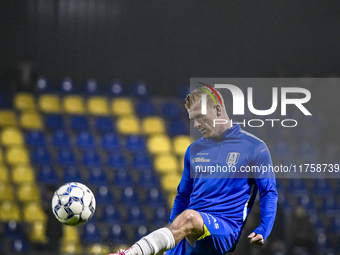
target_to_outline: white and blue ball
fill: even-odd
[[[52,210],[56,218],[62,223],[68,225],[74,226],[82,224],[90,220],[94,214],[96,206],[95,198],[92,192],[88,187],[83,184],[75,182],[67,183],[56,190],[52,199]]]

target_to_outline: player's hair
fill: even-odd
[[[197,88],[189,93],[186,97],[185,100],[185,105],[186,109],[190,109],[190,106],[194,104],[197,101],[201,100],[201,95],[203,94],[207,94],[207,105],[212,106],[216,103],[214,101],[211,97],[205,90],[209,91],[214,98],[216,102],[217,105],[221,105],[221,106],[224,110],[224,111],[227,115],[224,102],[222,95],[219,91],[216,91],[220,98],[222,103],[222,106],[216,94],[210,88],[206,86],[201,86],[203,87]]]

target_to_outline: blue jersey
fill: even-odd
[[[274,223],[276,212],[278,198],[273,171],[268,171],[272,165],[270,153],[265,143],[255,136],[241,129],[239,123],[225,131],[223,135],[219,140],[213,139],[202,138],[191,144],[187,150],[185,155],[183,176],[178,187],[178,193],[175,199],[170,218],[170,223],[178,215],[186,209],[192,209],[213,218],[218,217],[226,222],[228,227],[224,227],[222,234],[228,235],[233,234],[238,239],[245,224],[248,215],[254,203],[258,190],[260,195],[261,223],[253,232],[260,234],[266,239],[270,233]],[[263,173],[266,168],[267,172]]]

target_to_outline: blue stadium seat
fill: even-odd
[[[121,222],[122,222],[122,218],[119,211],[112,205],[109,205],[104,208],[104,209],[101,221],[107,224],[112,225],[117,224]]]
[[[77,146],[81,149],[93,149],[95,146],[95,140],[92,134],[88,131],[81,131],[77,136]]]
[[[146,147],[146,142],[144,137],[139,135],[131,135],[127,137],[126,142],[126,148],[131,151],[136,152],[141,151],[145,151]]]
[[[119,169],[120,168],[127,168],[127,161],[124,155],[118,151],[114,151],[110,153],[108,159],[108,166]]]
[[[29,246],[27,242],[26,242],[24,238],[17,238],[13,240],[12,241],[10,247],[12,252],[20,254],[24,254],[29,251]]]
[[[316,209],[314,204],[311,198],[307,195],[304,195],[300,197],[299,201],[300,205],[304,207],[307,211],[309,213],[316,213]]]
[[[110,117],[97,117],[95,121],[95,127],[98,132],[103,133],[114,132],[115,130],[115,124],[112,118]]]
[[[32,156],[32,162],[35,164],[41,165],[44,164],[51,164],[51,158],[50,154],[47,149],[48,148],[42,147],[38,147],[34,149]]]
[[[101,144],[103,149],[112,150],[120,149],[121,144],[120,139],[115,133],[111,132],[112,133],[107,133],[103,134],[101,140]]]
[[[152,165],[151,161],[149,157],[146,153],[140,152],[135,154],[133,160],[133,167],[138,170],[141,171],[146,171],[146,172],[151,170],[152,169]]]
[[[180,117],[180,110],[179,106],[175,103],[171,102],[169,102],[162,105],[162,115],[167,118],[171,119],[175,119],[178,120]]]
[[[165,206],[165,202],[160,194],[158,189],[154,188],[152,188],[148,193],[147,200],[147,204],[151,207],[163,207]]]
[[[9,220],[11,221],[6,222],[5,228],[5,232],[4,232],[6,237],[12,240],[19,238],[24,238],[24,232],[25,234],[23,227],[21,223],[14,220]]]
[[[39,172],[37,177],[39,181],[45,184],[53,185],[58,184],[58,177],[56,173],[56,172],[51,165],[42,165],[40,168]]]
[[[69,149],[68,148],[64,148],[60,150],[58,154],[58,163],[62,165],[63,166],[75,166],[77,163],[76,157],[73,152]]]
[[[336,234],[339,235],[340,233],[340,215],[337,215],[337,217],[336,215],[332,221],[331,226],[331,231]]]
[[[45,93],[50,92],[52,91],[52,87],[50,82],[46,77],[42,76],[40,77],[39,77],[35,85],[35,89],[37,93]]]
[[[106,185],[108,184],[108,180],[106,175],[103,169],[102,169],[98,167],[95,167],[90,169],[90,175],[88,181],[91,184],[99,186],[102,185]]]
[[[315,179],[315,184],[313,190],[313,194],[318,195],[323,197],[327,197],[332,195],[332,190],[328,181],[326,180],[328,179]]]
[[[129,173],[130,172],[123,168],[122,169],[118,169],[116,172],[114,180],[114,184],[120,187],[125,187],[132,186],[133,182],[132,178]]]
[[[152,173],[154,172],[150,170],[150,171],[142,173],[139,182],[139,186],[140,186],[147,189],[158,188],[159,186],[159,182],[155,175],[155,173]]]
[[[188,124],[180,120],[177,119],[170,122],[168,128],[168,132],[170,136],[184,135],[188,135],[189,133],[189,129]]]
[[[324,212],[330,215],[338,215],[340,212],[340,207],[338,203],[334,198],[333,196],[328,196],[330,197],[325,198],[325,200],[323,204],[322,208]]]
[[[83,179],[80,171],[78,167],[72,166],[68,167],[66,167],[64,173],[64,182],[83,182]]]
[[[65,127],[65,123],[63,118],[62,115],[58,114],[50,114],[45,117],[45,124],[47,128],[54,130],[60,129],[64,129]]]
[[[142,225],[137,227],[134,239],[135,242],[139,241],[140,239],[148,234],[148,230],[146,225]]]
[[[312,160],[314,161],[317,160],[317,152],[314,146],[311,144],[305,141],[303,141],[302,143],[301,141],[298,151],[299,151],[299,155],[305,160],[309,160],[306,162],[310,162],[308,161]]]
[[[60,91],[63,93],[68,94],[75,93],[77,92],[76,87],[73,81],[69,78],[65,78],[61,83],[60,87]]]
[[[156,114],[156,110],[153,104],[150,100],[140,100],[137,105],[136,107],[136,111],[138,115],[143,117],[146,116],[154,115]]]
[[[112,205],[114,201],[114,199],[113,195],[110,190],[109,190],[107,186],[103,185],[99,187],[98,188],[97,194],[96,196],[96,200],[97,204],[102,205]]]
[[[52,135],[52,145],[56,146],[57,147],[70,147],[70,137],[68,133],[63,129],[57,129]]]
[[[89,128],[89,124],[88,120],[86,116],[81,116],[77,115],[75,116],[71,116],[70,122],[70,126],[74,131],[78,132],[82,131],[90,129]]]
[[[128,240],[127,241],[127,237],[125,231],[122,227],[122,225],[116,224],[112,226],[111,225],[109,232],[109,238],[110,242],[117,244],[126,244]]]
[[[297,179],[292,179],[290,183],[290,188],[288,189],[291,195],[299,196],[304,195],[308,193],[308,190],[306,185],[303,179],[299,179],[295,178]]]
[[[128,218],[128,221],[130,225],[135,227],[148,224],[145,216],[143,212],[142,212],[140,207],[136,206],[135,206],[130,209],[130,210]]]
[[[39,131],[33,130],[35,131],[31,131],[26,134],[26,139],[27,145],[32,146],[44,146],[46,145],[46,141],[44,132],[40,131]]]
[[[137,97],[138,98],[147,98],[149,95],[149,93],[147,85],[143,82],[139,82],[132,85],[132,89],[131,91],[133,96]]]
[[[84,166],[91,167],[99,167],[103,164],[102,163],[101,159],[99,155],[96,151],[92,150],[88,150],[84,153],[83,157],[83,161]]]
[[[86,224],[85,225],[83,230],[82,239],[84,242],[90,244],[102,242],[101,237],[102,239],[101,232],[95,224],[91,222],[90,222]]]
[[[123,84],[119,81],[113,81],[109,86],[109,94],[112,96],[117,96],[115,97],[122,96],[125,94],[123,87]]]
[[[84,89],[85,94],[89,95],[93,95],[98,94],[100,93],[100,89],[99,85],[97,81],[93,79],[89,79],[85,82]]]
[[[168,222],[168,215],[166,209],[166,207],[158,207],[156,211],[153,223],[158,227],[165,226]]]
[[[139,206],[140,204],[140,200],[138,196],[135,191],[134,191],[132,187],[126,187],[124,190],[121,200],[121,203],[125,205],[130,207],[135,206]]]

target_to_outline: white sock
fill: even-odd
[[[148,235],[144,237],[137,242],[131,247],[136,251],[136,255],[152,255],[172,249],[175,245],[175,241],[173,235],[169,229],[165,227],[154,231]]]

